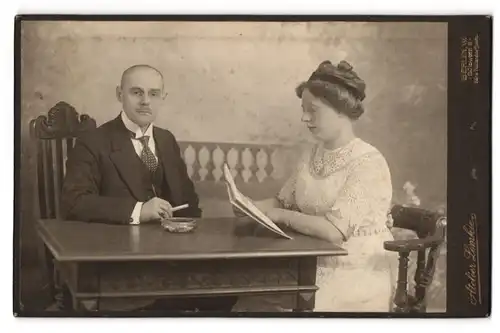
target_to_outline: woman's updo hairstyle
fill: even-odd
[[[364,112],[364,107],[362,102],[365,98],[366,83],[353,71],[353,67],[346,61],[341,61],[336,67],[329,61],[323,61],[306,82],[301,83],[296,89],[297,96],[301,98],[304,90],[308,89],[314,96],[323,100],[329,104],[339,112],[346,115],[353,120],[357,120]]]

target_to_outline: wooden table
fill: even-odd
[[[82,310],[82,303],[104,298],[153,298],[273,294],[292,293],[297,295],[296,311],[310,311],[314,309],[314,303],[317,256],[347,255],[345,250],[328,242],[286,231],[295,239],[289,240],[272,233],[254,222],[233,218],[214,219],[200,219],[194,232],[186,234],[173,234],[166,231],[158,224],[148,224],[137,226],[119,225],[53,220],[41,220],[38,224],[38,233],[53,255],[62,281],[69,291],[75,311]]]

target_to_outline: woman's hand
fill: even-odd
[[[261,211],[264,215],[269,209],[273,209],[272,208],[269,204],[270,203],[266,203],[266,201],[254,201],[253,203],[257,209]]]
[[[284,224],[288,226],[289,225],[288,221],[286,217],[287,213],[285,209],[277,208],[270,208],[264,212],[268,218],[272,220],[274,223],[279,224]]]

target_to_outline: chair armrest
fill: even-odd
[[[431,236],[433,237],[428,237],[421,239],[398,240],[392,241],[388,241],[384,242],[384,249],[389,251],[398,252],[405,252],[418,251],[426,249],[431,247],[440,245],[443,241],[443,239],[436,236]]]

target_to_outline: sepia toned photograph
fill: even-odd
[[[108,314],[137,316],[283,314],[325,313],[330,314],[447,314],[447,269],[449,186],[449,88],[449,58],[449,24],[444,21],[323,20],[159,21],[39,19],[19,21],[19,147],[20,151],[15,288],[15,311],[45,316],[92,316]],[[480,281],[463,288],[465,296],[481,299]],[[462,75],[474,81],[473,67]],[[476,41],[473,37],[466,41],[473,52]],[[469,247],[470,256],[480,256]]]

